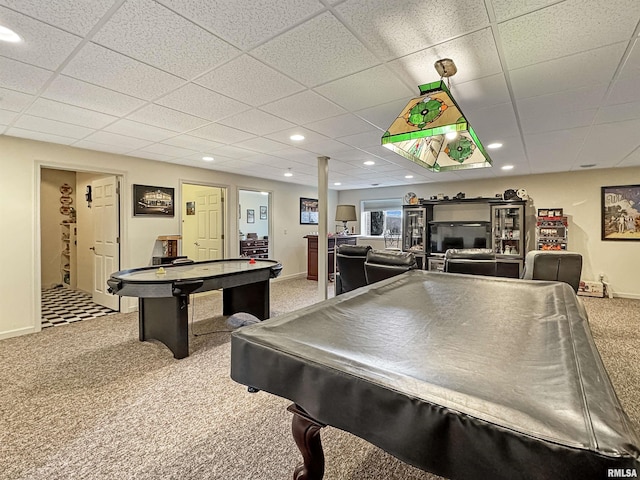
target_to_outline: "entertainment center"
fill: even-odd
[[[416,256],[419,266],[424,269],[442,271],[444,267],[444,254],[448,248],[490,248],[495,252],[500,276],[517,278],[521,276],[526,250],[526,229],[525,212],[526,200],[504,200],[500,198],[459,198],[439,200],[422,200],[419,205],[403,205],[403,250],[413,252]]]

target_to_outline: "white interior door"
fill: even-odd
[[[223,197],[221,188],[212,187],[196,192],[197,237],[195,243],[196,261],[221,259],[224,258],[223,245]]]
[[[94,223],[93,246],[94,259],[93,302],[119,312],[119,296],[108,293],[107,280],[112,273],[119,270],[120,260],[119,235],[119,224],[118,220],[119,210],[119,199],[117,178],[115,176],[92,181],[92,208]]]

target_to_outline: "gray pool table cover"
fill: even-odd
[[[230,376],[238,382],[293,401],[319,422],[353,433],[414,466],[453,479],[608,479],[609,469],[626,469],[615,473],[640,473],[640,442],[613,389],[590,332],[586,311],[569,285],[555,282],[516,280],[421,271],[413,271],[233,332]]]

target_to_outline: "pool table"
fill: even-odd
[[[249,313],[263,320],[270,316],[270,278],[276,278],[281,272],[282,266],[278,261],[267,259],[259,259],[238,258],[232,259],[215,260],[130,269],[112,273],[107,283],[112,294],[139,298],[139,340],[155,339],[165,344],[173,353],[176,360],[189,356],[188,325],[188,306],[190,294],[219,289],[223,289],[223,316],[239,312]]]
[[[319,431],[327,425],[355,434],[415,467],[452,479],[602,479],[612,474],[640,472],[640,442],[619,402],[593,340],[584,306],[567,283],[465,275],[415,270],[257,324],[240,328],[231,335],[231,377],[241,384],[291,400],[292,432],[304,460],[294,471],[294,479],[320,480],[324,472],[324,459]]]

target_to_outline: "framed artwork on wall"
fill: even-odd
[[[134,216],[159,216],[174,217],[174,188],[166,187],[161,187],[133,184],[133,208]]]
[[[611,186],[601,187],[601,204],[602,240],[625,241],[640,241],[640,185],[628,185],[624,186]]]
[[[266,220],[267,218],[267,206],[260,206],[260,220]]]
[[[318,225],[318,199],[306,198],[300,197],[300,224]]]
[[[255,223],[255,213],[254,209],[247,209],[247,223]]]

